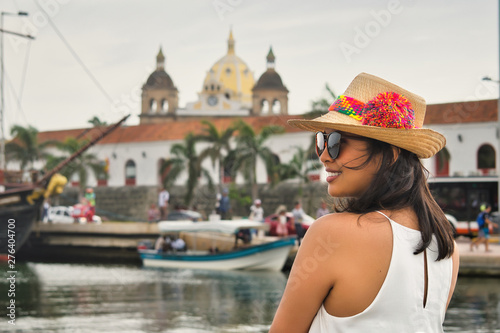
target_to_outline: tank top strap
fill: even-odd
[[[392,220],[385,214],[380,211],[377,210],[376,212],[380,214],[386,218],[390,221]]]

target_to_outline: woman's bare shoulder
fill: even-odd
[[[350,231],[355,230],[358,232],[369,232],[379,225],[384,224],[389,221],[386,218],[377,212],[373,212],[365,214],[359,214],[344,212],[340,213],[334,213],[325,215],[317,220],[311,225],[310,229],[320,231],[318,232],[333,231],[331,232],[340,231]]]

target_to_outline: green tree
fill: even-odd
[[[56,141],[46,141],[42,143],[38,143],[38,130],[32,126],[24,127],[18,125],[14,125],[10,132],[13,137],[13,140],[9,141],[5,146],[7,160],[20,161],[20,169],[24,171],[26,167],[33,168],[36,161],[48,158],[47,148],[56,144]]]
[[[73,175],[77,174],[79,179],[79,185],[82,190],[87,186],[89,171],[90,169],[92,171],[96,179],[102,179],[107,177],[107,173],[105,171],[105,163],[99,160],[95,154],[89,153],[88,152],[80,155],[61,169],[60,173],[65,176],[68,180],[72,178]],[[79,140],[71,137],[62,142],[57,143],[57,148],[64,154],[61,156],[55,156],[51,155],[47,157],[47,169],[51,169],[70,156],[79,150],[89,142],[86,140]]]
[[[336,100],[338,96],[334,92],[329,86],[328,83],[325,83],[325,89],[327,93],[327,97],[323,97],[316,100],[311,101],[311,110],[304,114],[304,118],[309,119],[315,118],[323,115],[328,112],[328,109],[332,103]]]
[[[319,170],[321,168],[321,164],[318,159],[312,158],[312,154],[316,153],[311,151],[310,147],[306,149],[296,146],[296,151],[292,158],[290,162],[287,163],[285,169],[287,178],[295,178],[299,179],[299,189],[298,191],[299,197],[303,197],[303,185],[311,181],[310,176],[311,171]]]
[[[257,162],[259,157],[265,164],[267,169],[268,175],[272,175],[272,171],[270,167],[273,161],[275,161],[274,155],[270,148],[265,145],[267,139],[274,134],[283,133],[284,131],[283,127],[274,125],[264,126],[258,135],[251,126],[242,120],[238,120],[235,124],[238,134],[236,138],[236,148],[234,152],[234,169],[241,172],[247,180],[251,187],[252,198],[253,200],[257,198],[258,192],[256,172]]]
[[[210,175],[208,171],[201,167],[201,161],[196,152],[195,146],[199,139],[192,133],[188,133],[182,143],[177,143],[172,146],[170,152],[174,156],[162,162],[160,169],[161,175],[166,174],[163,180],[163,184],[166,188],[171,187],[180,175],[185,171],[188,173],[187,192],[184,199],[184,203],[187,207],[191,205],[194,195],[195,190],[199,182],[200,177],[205,177],[208,181],[209,187],[214,186]]]
[[[107,122],[101,120],[99,117],[95,116],[89,120],[88,119],[88,123],[92,124],[94,127],[107,126],[108,126]]]
[[[204,126],[202,134],[198,135],[197,138],[200,141],[209,143],[209,146],[200,153],[201,162],[207,158],[210,158],[213,168],[218,162],[219,173],[218,177],[219,183],[219,190],[222,192],[225,165],[224,162],[224,150],[226,157],[231,150],[230,145],[230,140],[236,129],[232,126],[224,130],[218,130],[212,122],[204,120],[200,121]]]

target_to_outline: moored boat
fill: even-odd
[[[101,139],[110,133],[124,122],[128,118],[128,114],[118,122],[106,128],[76,152],[70,156],[44,175],[41,179],[31,184],[16,185],[10,188],[8,184],[4,185],[7,189],[4,191],[0,192],[0,261],[6,261],[15,257],[15,253],[19,251],[27,239],[35,222],[40,219],[42,206],[45,198],[55,194],[61,194],[68,179],[58,173],[61,169],[76,158]]]
[[[295,238],[282,238],[263,242],[258,244],[249,244],[242,247],[220,252],[207,249],[189,249],[185,251],[161,251],[150,249],[139,249],[139,254],[145,267],[153,267],[182,268],[220,270],[265,270],[278,271],[282,269],[289,255],[290,251],[295,244]],[[212,221],[200,222],[184,221],[158,222],[158,228],[162,234],[185,233],[206,233],[234,235],[240,230],[249,229],[260,229],[268,227],[262,223],[246,220],[233,220],[229,221]]]

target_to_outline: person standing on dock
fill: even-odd
[[[321,217],[330,213],[329,208],[328,210],[327,205],[325,201],[323,200],[321,203],[321,207],[317,209],[316,216],[317,219]]]
[[[86,200],[88,205],[89,205],[91,213],[91,216],[95,215],[96,197],[96,196],[93,189],[90,187],[89,186],[86,190],[85,197]],[[92,221],[92,219],[88,221]]]
[[[158,195],[158,205],[160,212],[160,219],[164,221],[167,217],[168,208],[169,200],[169,192],[163,187],[162,186]]]
[[[254,203],[250,208],[250,214],[249,219],[255,221],[260,222],[264,222],[264,211],[262,207],[262,203],[260,199],[256,199],[254,202]]]
[[[297,240],[299,247],[301,243],[301,239],[304,237],[304,233],[302,225],[303,220],[305,213],[301,206],[301,203],[298,201],[296,201],[293,209],[292,212],[294,220],[294,225],[297,237]]]
[[[155,203],[151,203],[147,213],[148,215],[148,223],[157,222],[160,220],[160,214],[158,209],[157,208]]]
[[[278,222],[276,225],[276,233],[278,237],[283,237],[288,236],[288,228],[287,223],[286,208],[284,207],[279,210],[278,215]]]
[[[491,205],[487,204],[478,215],[477,219],[478,229],[478,237],[472,240],[471,239],[470,249],[472,252],[474,247],[478,248],[481,243],[485,243],[485,252],[490,252],[489,247],[489,240],[490,236],[489,231],[492,226],[498,226],[498,224],[492,222],[489,215],[492,209]]]
[[[228,196],[229,190],[225,187],[222,192],[222,194],[221,198],[219,202],[219,210],[221,217],[222,220],[226,220],[230,219],[230,215],[231,209],[230,200]]]

